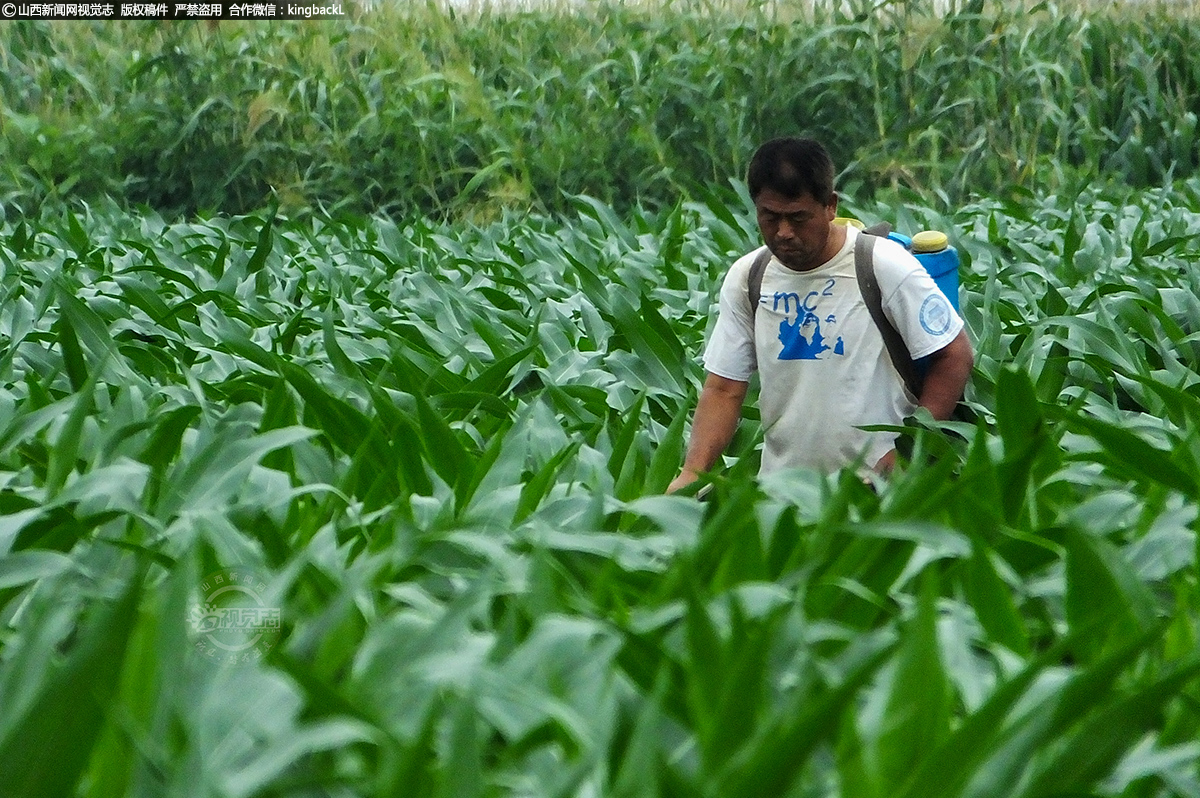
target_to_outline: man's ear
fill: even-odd
[[[830,221],[837,216],[837,211],[839,196],[835,190],[831,195],[828,205],[826,206],[830,216]]]

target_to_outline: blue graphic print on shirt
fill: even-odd
[[[779,360],[819,359],[820,353],[830,350],[821,332],[820,322],[816,315],[811,313],[800,316],[793,325],[785,320],[780,323],[779,339],[783,345]],[[810,333],[807,337],[804,332]]]
[[[803,299],[796,293],[774,293],[774,311],[779,311],[781,304],[785,320],[780,322],[778,339],[782,345],[778,360],[811,360],[822,359],[822,354],[828,352],[844,357],[845,352],[843,339],[838,335],[832,348],[826,341],[826,333],[822,333],[822,319],[816,314],[822,297],[833,297],[837,281],[830,278],[822,291],[812,291]],[[824,320],[825,324],[833,326],[836,332],[837,317],[830,313]],[[792,321],[794,306],[796,315]]]

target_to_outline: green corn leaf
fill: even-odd
[[[856,713],[844,713],[837,738],[837,764],[842,798],[877,798],[879,793],[866,761],[866,746],[858,731]]]
[[[323,317],[323,339],[325,350],[330,362],[339,373],[350,378],[358,378],[362,376],[359,368],[345,353],[338,342],[334,325],[334,308],[332,303],[327,307]]]
[[[708,740],[716,731],[716,704],[720,696],[727,649],[697,591],[697,587],[692,585],[686,595],[687,613],[685,619],[685,626],[688,658],[685,664],[687,700],[693,727],[700,740]]]
[[[283,363],[282,374],[297,392],[305,403],[305,410],[312,412],[322,431],[332,443],[344,452],[354,454],[366,439],[371,426],[370,418],[348,402],[335,396],[313,378],[306,370],[292,363]]]
[[[1024,657],[1029,657],[1030,647],[1023,621],[1014,602],[1011,589],[999,576],[991,560],[991,553],[977,543],[968,562],[964,580],[966,596],[989,639]]]
[[[251,470],[270,452],[308,440],[318,433],[313,430],[301,427],[271,430],[248,438],[236,437],[236,431],[218,437],[192,460],[167,477],[167,491],[160,509],[161,517],[169,518],[188,510],[207,510],[224,506],[244,487]]]
[[[646,398],[642,393],[633,405],[625,415],[624,423],[620,427],[619,431],[613,442],[612,452],[608,461],[608,472],[617,479],[626,468],[626,461],[631,457],[637,457],[632,451],[636,436],[642,425],[642,410]]]
[[[1093,661],[1099,653],[1117,642],[1126,640],[1154,627],[1158,622],[1159,612],[1155,598],[1138,578],[1119,550],[1108,542],[1081,531],[1072,529],[1067,532],[1066,545],[1067,589],[1066,604],[1067,618],[1073,630],[1090,629],[1092,633],[1082,640],[1078,653],[1083,661]]]
[[[1146,257],[1156,257],[1164,254],[1185,244],[1189,244],[1195,239],[1191,236],[1168,236],[1150,245],[1143,250],[1142,254]]]
[[[77,336],[69,316],[65,314],[59,317],[55,324],[60,348],[62,353],[63,363],[73,390],[79,392],[88,381],[89,375],[85,359]]]
[[[140,455],[141,461],[160,471],[170,464],[179,453],[182,439],[185,431],[202,413],[201,407],[194,405],[186,405],[169,411],[163,414],[155,425],[152,435]]]
[[[1200,490],[1197,482],[1175,463],[1171,453],[1159,449],[1127,429],[1079,414],[1074,414],[1066,417],[1065,421],[1068,427],[1092,436],[1103,448],[1115,468],[1136,478],[1162,484],[1189,496],[1195,496]]]
[[[472,479],[471,461],[467,451],[445,419],[433,408],[426,397],[419,393],[415,396],[417,405],[418,432],[422,440],[428,461],[438,475],[450,485],[459,485],[461,490],[465,489]]]
[[[115,279],[121,289],[124,299],[131,305],[138,308],[144,312],[156,323],[163,325],[180,336],[184,335],[177,317],[172,313],[171,309],[159,295],[139,280],[126,277],[119,277]]]
[[[898,798],[915,798],[919,796],[954,798],[961,795],[968,782],[978,771],[979,765],[1001,748],[997,741],[1004,736],[1004,720],[1042,672],[1059,658],[1067,647],[1066,641],[1060,641],[1026,664],[1019,673],[1000,684],[981,706],[963,720],[942,744],[925,756],[914,771]]]
[[[1015,453],[1023,450],[1045,422],[1032,384],[1027,374],[1016,370],[1007,368],[1001,371],[997,383],[997,425],[1007,453]]]
[[[730,639],[736,643],[728,647],[719,661],[722,668],[719,692],[711,697],[715,702],[712,725],[708,734],[699,740],[708,770],[717,770],[756,729],[765,700],[770,675],[769,670],[770,640],[777,638],[779,624],[788,607],[783,605],[763,619],[747,620],[738,600],[730,599]]]
[[[276,218],[277,206],[271,206],[261,226],[254,250],[246,266],[246,274],[256,274],[265,266],[267,259],[270,255],[274,245],[273,234]]]
[[[654,451],[646,476],[645,491],[649,494],[660,493],[666,490],[670,483],[680,470],[683,461],[684,445],[684,430],[688,417],[688,413],[678,412],[673,418]]]
[[[1068,223],[1062,247],[1062,261],[1067,264],[1074,264],[1075,254],[1079,251],[1083,238],[1083,222],[1074,210]]]
[[[1073,675],[1063,684],[1022,715],[1019,721],[1009,723],[1002,729],[997,729],[998,719],[992,717],[992,729],[1002,732],[984,747],[989,731],[985,728],[975,729],[983,738],[969,745],[967,740],[960,741],[963,745],[986,753],[986,760],[976,770],[964,795],[968,798],[981,798],[1009,790],[1028,768],[1033,754],[1049,742],[1061,738],[1071,727],[1109,701],[1114,682],[1135,660],[1161,637],[1162,629],[1158,628],[1144,634],[1121,641],[1119,645]],[[1072,632],[1053,650],[1058,657],[1065,650],[1078,649],[1094,629],[1085,628]]]
[[[59,553],[50,551],[28,550],[0,556],[0,590],[27,584],[43,578],[56,576],[76,568],[75,563],[68,557]]]
[[[81,629],[79,638],[63,663],[50,674],[27,710],[0,738],[0,771],[5,774],[5,794],[12,797],[73,794],[98,738],[105,715],[116,691],[129,637],[136,620],[141,588],[141,576],[132,576],[118,599],[98,607],[94,615]]]
[[[388,395],[377,389],[372,389],[372,403],[381,422],[371,426],[368,438],[362,442],[360,452],[354,458],[354,470],[363,469],[366,475],[361,480],[369,485],[374,480],[380,490],[389,494],[380,497],[383,502],[391,501],[402,490],[429,496],[432,492],[432,483],[426,468],[423,445],[417,420],[395,406]]]
[[[581,446],[581,441],[575,441],[554,455],[522,486],[516,509],[512,519],[512,523],[519,523],[533,514],[555,484],[555,480],[566,463],[576,455]]]
[[[664,669],[663,676],[656,680],[656,690],[643,698],[641,708],[627,737],[619,737],[615,742],[619,759],[612,769],[615,773],[612,790],[612,798],[640,798],[660,794],[658,787],[660,764],[658,756],[662,730],[663,718],[661,706],[667,689],[665,683],[668,671]]]
[[[447,735],[455,756],[443,761],[438,790],[435,794],[438,798],[477,798],[484,794],[483,762],[486,732],[477,716],[474,703],[470,698],[462,698],[454,702],[447,718]]]
[[[879,729],[870,731],[875,740],[876,781],[884,795],[894,794],[908,781],[913,771],[927,755],[941,745],[950,732],[950,688],[941,658],[936,626],[937,616],[938,582],[935,571],[931,568],[922,575],[919,601],[915,615],[908,625],[897,653],[886,705]]]
[[[433,798],[437,784],[434,773],[437,757],[436,742],[440,715],[431,707],[424,719],[418,734],[403,746],[397,741],[392,743],[387,770],[379,780],[384,783],[383,793],[395,794],[403,793],[418,798]]]
[[[86,258],[91,250],[91,246],[88,234],[80,223],[78,217],[75,213],[66,213],[66,220],[67,226],[63,234],[66,241],[72,248],[80,259]]]
[[[500,395],[510,386],[505,384],[511,377],[515,369],[529,359],[535,348],[527,346],[512,353],[494,362],[481,372],[463,388],[464,392],[477,392],[481,394]]]
[[[609,313],[611,301],[610,287],[596,271],[581,261],[570,251],[564,250],[562,254],[571,265],[573,273],[576,277],[580,288],[587,297],[601,313]]]
[[[81,345],[80,349],[90,352],[93,361],[110,373],[106,378],[126,384],[137,384],[142,382],[126,365],[105,322],[85,303],[81,300],[61,281],[56,286],[61,318],[68,324]]]
[[[46,488],[48,496],[53,497],[58,494],[75,468],[83,425],[93,409],[93,396],[98,372],[93,377],[88,379],[84,386],[75,396],[75,401],[58,437],[50,451],[46,477]]]
[[[273,741],[257,754],[253,761],[224,777],[222,787],[231,795],[257,795],[275,784],[290,781],[286,774],[299,764],[316,755],[346,749],[372,739],[368,730],[360,724],[340,718],[306,724],[293,730],[282,739]]]
[[[858,665],[838,684],[815,695],[798,695],[784,702],[755,732],[716,778],[715,794],[728,798],[752,798],[756,796],[785,794],[816,748],[841,725],[841,717],[864,684],[892,654],[890,647],[885,647]]]
[[[647,374],[654,386],[677,395],[683,392],[684,386],[680,376],[683,364],[682,351],[673,334],[661,332],[666,325],[657,311],[645,296],[641,297],[640,309],[635,310],[625,297],[618,293],[612,299],[612,316],[615,327],[630,343],[641,364],[647,369]]]
[[[1126,752],[1148,733],[1162,724],[1162,710],[1168,702],[1178,697],[1181,691],[1200,676],[1200,664],[1194,661],[1179,668],[1173,673],[1123,698],[1095,713],[1069,738],[1069,742],[1062,751],[1045,763],[1023,795],[1028,797],[1059,795],[1094,784],[1111,773]]]

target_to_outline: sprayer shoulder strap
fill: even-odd
[[[761,290],[765,269],[772,256],[771,250],[763,246],[762,250],[752,263],[748,277],[747,288],[752,324],[755,317],[761,295]]]
[[[908,389],[915,396],[920,397],[921,380],[906,346],[900,334],[888,320],[883,312],[881,292],[875,274],[873,251],[876,237],[886,236],[890,229],[888,223],[880,223],[861,232],[856,240],[855,253],[856,276],[860,292],[871,316],[882,337],[889,356]],[[752,322],[755,318],[761,295],[763,276],[772,254],[764,247],[752,264],[748,277],[747,290]]]
[[[894,366],[912,395],[919,398],[921,393],[921,380],[907,347],[901,335],[886,317],[883,310],[881,292],[875,271],[873,251],[876,241],[874,235],[860,234],[856,242],[855,253],[856,276],[860,292],[871,316],[882,337],[885,347]]]

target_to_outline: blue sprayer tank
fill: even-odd
[[[943,232],[927,230],[910,237],[894,232],[889,234],[889,238],[898,242],[912,253],[930,275],[957,312],[959,311],[959,257],[955,248],[949,245],[948,237]],[[923,376],[927,373],[931,358],[927,356],[914,361],[917,372]]]
[[[913,254],[935,281],[957,312],[959,308],[959,257],[955,248],[949,245],[948,237],[943,232],[926,230],[912,236],[910,248]]]
[[[888,233],[886,237],[900,244],[913,254],[931,276],[957,312],[959,311],[959,256],[956,249],[950,245],[946,234],[940,231],[924,230],[910,237],[894,231]],[[866,226],[861,221],[848,217],[839,217],[834,219],[835,223],[852,225],[861,230]]]

